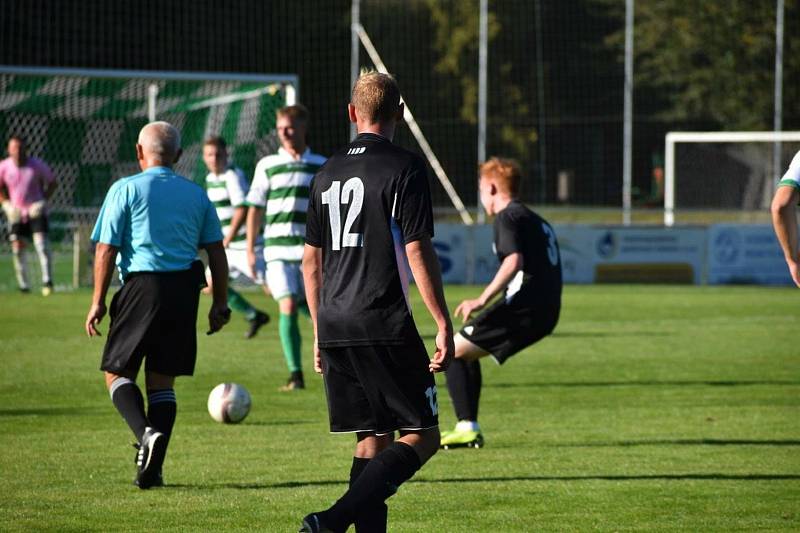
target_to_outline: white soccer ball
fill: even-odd
[[[215,421],[223,423],[237,423],[242,421],[248,414],[251,406],[251,398],[249,393],[243,386],[236,383],[221,383],[214,388],[209,395],[208,400],[208,412]]]

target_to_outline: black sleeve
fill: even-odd
[[[419,240],[424,237],[433,237],[434,233],[431,194],[425,165],[421,159],[414,158],[399,180],[396,192],[395,203],[393,214],[402,232],[404,244]]]
[[[497,254],[504,258],[510,254],[523,252],[522,243],[521,227],[517,219],[509,214],[501,212],[497,217],[495,222],[496,226],[496,239],[495,243]]]
[[[317,186],[316,188],[317,178],[316,175],[310,184],[309,201],[307,212],[306,229],[305,243],[318,248],[322,247],[321,229],[320,220],[320,206],[318,200],[319,196]]]

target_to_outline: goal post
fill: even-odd
[[[251,176],[258,159],[276,150],[279,144],[275,130],[275,111],[284,105],[296,103],[299,87],[298,76],[293,74],[255,74],[22,67],[0,65],[0,137],[5,141],[11,133],[25,137],[31,155],[43,159],[52,168],[59,185],[49,205],[52,243],[65,271],[72,269],[71,281],[65,274],[57,282],[66,286],[86,284],[89,278],[88,236],[106,192],[115,179],[140,172],[133,149],[140,128],[153,119],[170,121],[181,131],[183,155],[176,165],[176,172],[201,183],[206,173],[202,158],[202,140],[209,135],[221,135],[226,138],[232,161]],[[0,249],[5,241],[6,223],[0,225]]]
[[[676,146],[683,143],[731,144],[772,143],[772,152],[778,156],[765,158],[763,163],[765,179],[769,179],[776,183],[773,177],[780,174],[781,168],[774,168],[774,161],[782,162],[780,156],[784,143],[800,143],[800,131],[763,131],[759,132],[749,131],[740,131],[730,132],[719,131],[715,132],[670,132],[666,134],[665,141],[664,194],[664,214],[663,221],[664,225],[669,227],[675,225],[676,203],[676,171],[678,164],[676,157]],[[793,145],[795,152],[800,147]],[[765,151],[770,146],[764,146]]]

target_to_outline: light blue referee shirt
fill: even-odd
[[[187,270],[197,255],[198,248],[206,244],[223,240],[218,217],[203,188],[165,167],[151,167],[142,173],[121,179],[112,185],[106,196],[91,237],[93,241],[111,245],[120,249],[116,262],[122,280],[131,272],[163,272]]]

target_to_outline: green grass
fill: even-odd
[[[487,440],[485,449],[441,452],[389,501],[391,532],[622,531],[787,531],[800,529],[800,361],[797,290],[747,287],[567,286],[561,321],[554,335],[514,357],[503,368],[485,360],[481,421]],[[331,504],[346,488],[353,437],[328,435],[322,380],[310,374],[307,390],[288,394],[276,391],[287,376],[273,323],[254,340],[244,341],[245,322],[239,318],[217,336],[200,335],[196,376],[177,380],[178,421],[164,472],[167,488],[141,492],[130,484],[134,473],[132,437],[110,403],[97,369],[103,340],[87,339],[81,331],[90,293],[85,291],[49,297],[0,292],[0,434],[2,485],[0,520],[3,531],[296,531],[301,516]],[[230,380],[244,384],[253,396],[253,411],[238,427],[216,424],[205,412],[206,395],[216,383]],[[455,421],[442,377],[438,378],[442,425],[448,427]],[[430,347],[434,330],[416,296],[415,307],[424,340]],[[479,291],[473,287],[447,287],[450,306]],[[276,308],[262,294],[251,292],[252,299],[275,314]]]

